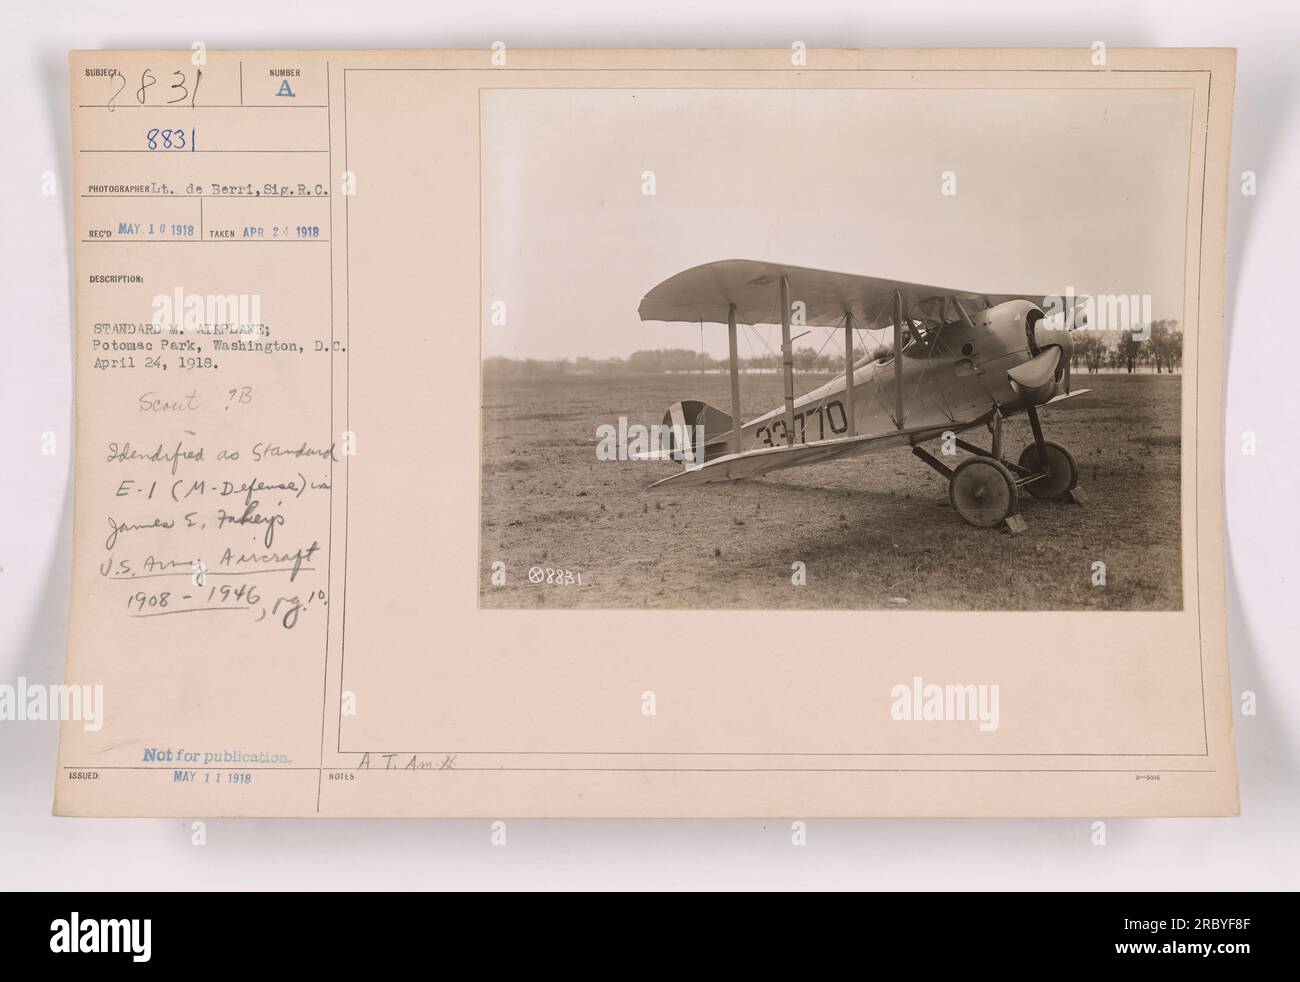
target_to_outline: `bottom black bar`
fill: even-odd
[[[532,953],[534,968],[547,961],[560,965],[610,955],[655,962],[676,948],[704,948],[732,962],[765,959],[782,950],[822,959],[840,952],[858,959],[904,955],[929,969],[1022,966],[1205,966],[1227,972],[1261,957],[1284,958],[1292,944],[1282,938],[1294,922],[1290,894],[1023,894],[805,894],[775,897],[767,894],[602,896],[571,894],[545,899],[523,895],[197,893],[48,894],[10,895],[0,934],[7,967],[131,970],[250,966],[291,969],[403,966],[417,953],[470,940],[480,957],[487,939],[493,964],[504,952]]]

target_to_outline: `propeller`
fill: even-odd
[[[1025,389],[1036,389],[1053,380],[1062,354],[1062,349],[1055,344],[1040,351],[1028,360],[1007,370],[1008,375],[1014,383]]]
[[[1030,311],[1024,322],[1024,331],[1031,359],[1008,372],[1015,389],[1044,389],[1044,393],[1039,393],[1042,402],[1052,397],[1057,385],[1061,385],[1066,395],[1070,394],[1070,364],[1074,359],[1074,343],[1069,334],[1088,324],[1087,300],[1079,300],[1072,308],[1049,320],[1041,310]],[[1039,346],[1039,325],[1048,331],[1054,342]],[[1052,366],[1049,372],[1042,368],[1030,368],[1030,365],[1048,365],[1048,355]],[[1048,379],[1053,382],[1051,394],[1046,391]]]

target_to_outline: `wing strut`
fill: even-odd
[[[895,403],[896,410],[895,417],[896,428],[902,429],[904,425],[903,364],[903,298],[900,291],[895,290],[893,300],[894,361]]]
[[[854,403],[854,378],[853,337],[853,317],[851,311],[845,311],[845,398],[848,427],[847,436],[852,437],[856,435]]]
[[[785,418],[787,445],[794,446],[794,406],[793,365],[791,335],[791,314],[788,276],[782,275],[779,281],[779,301],[781,309],[782,343],[783,365],[785,385]]]
[[[728,313],[728,332],[730,367],[731,406],[733,426],[731,451],[735,453],[742,453],[742,421],[740,405],[736,306],[731,302]]]

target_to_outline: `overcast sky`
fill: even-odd
[[[484,325],[484,354],[543,358],[624,356],[640,348],[701,347],[699,326],[639,321],[637,305],[647,290],[679,270],[719,259],[756,259],[995,293],[1053,294],[1072,286],[1080,293],[1151,294],[1154,318],[1182,317],[1191,91],[1111,90],[676,90],[487,90],[482,93],[485,297],[506,302],[506,326]],[[725,356],[726,330],[704,325],[704,350]],[[956,196],[940,194],[944,171],[956,173]],[[642,172],[654,171],[656,195],[642,195]],[[742,356],[766,350],[752,336],[739,345]],[[820,346],[827,334],[819,329],[798,344]],[[759,330],[776,344],[780,330]]]

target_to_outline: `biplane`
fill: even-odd
[[[731,413],[694,399],[670,406],[663,420],[670,446],[657,456],[685,462],[685,469],[650,486],[657,488],[743,480],[779,469],[904,447],[947,480],[952,507],[972,526],[1023,531],[1018,499],[1022,490],[1042,500],[1083,502],[1077,463],[1068,449],[1045,439],[1038,410],[1089,391],[1070,389],[1071,325],[1078,313],[1048,295],[986,294],[751,260],[725,260],[686,269],[654,287],[638,305],[641,321],[718,323],[728,325]],[[737,325],[780,324],[784,404],[745,423],[741,414]],[[795,397],[792,327],[833,327],[844,331],[845,374]],[[1033,438],[1014,461],[1003,456],[1002,420],[1020,412],[1028,417]],[[854,334],[893,328],[893,348],[854,359]],[[948,457],[960,449],[968,454],[950,466],[923,445],[943,438]],[[989,430],[988,450],[956,436],[980,426]]]

